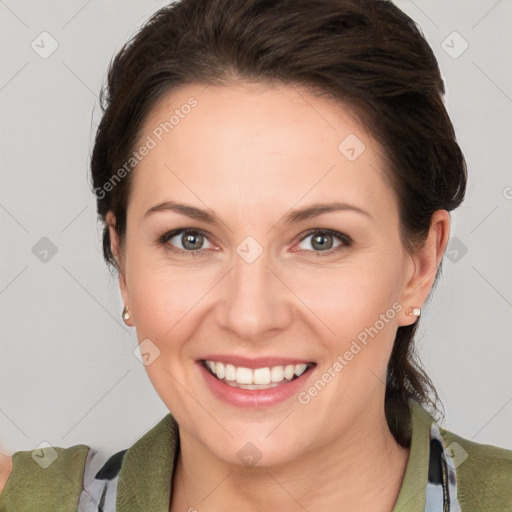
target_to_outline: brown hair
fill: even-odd
[[[157,100],[178,86],[193,83],[230,85],[234,79],[304,86],[316,94],[331,97],[351,108],[372,135],[384,148],[389,177],[398,197],[403,244],[413,253],[426,239],[433,213],[439,209],[454,210],[464,199],[467,177],[465,161],[443,102],[444,86],[434,54],[414,22],[388,0],[182,0],[158,10],[130,41],[125,44],[110,64],[107,83],[100,96],[103,116],[97,131],[91,159],[92,181],[97,198],[97,209],[102,222],[110,210],[116,218],[116,232],[122,242],[126,227],[126,216],[132,173],[114,183],[116,173],[130,157],[144,122]],[[399,443],[408,445],[408,433],[403,430],[404,418],[408,417],[408,399],[413,398],[437,413],[438,395],[415,355],[413,340],[419,321],[411,325],[399,327],[388,366],[385,405],[388,424]],[[105,226],[103,237],[103,250],[106,261],[117,267],[110,246],[109,232]],[[435,288],[441,269],[440,264],[434,283]]]

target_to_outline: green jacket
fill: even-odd
[[[83,486],[84,466],[90,446],[76,445],[69,448],[53,448],[58,456],[45,470],[34,460],[32,451],[18,451],[12,455],[13,467],[0,498],[0,512],[76,512]],[[168,512],[171,480],[179,438],[176,422],[170,413],[125,451],[117,478],[117,494],[115,500],[117,512]],[[452,468],[456,471],[457,493],[462,512],[512,512],[512,451],[470,441],[439,427],[439,431],[446,449],[454,456]],[[431,441],[431,426],[436,424],[434,418],[415,401],[410,400],[412,433],[409,458],[400,492],[393,512],[424,512],[425,508]]]

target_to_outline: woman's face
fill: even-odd
[[[183,439],[230,463],[280,464],[319,449],[342,437],[346,440],[370,436],[383,415],[386,370],[397,328],[417,320],[405,314],[407,307],[423,305],[435,273],[422,284],[417,281],[421,261],[406,252],[400,240],[397,198],[384,176],[378,145],[341,106],[315,97],[296,87],[265,87],[239,84],[231,86],[188,85],[162,98],[148,118],[136,149],[144,155],[134,172],[128,209],[125,245],[121,253],[121,286],[124,302],[129,306],[151,383],[179,423]],[[250,381],[265,389],[244,389],[236,386]],[[322,206],[337,203],[347,206],[321,212]],[[215,378],[203,361],[214,361]],[[189,233],[171,232],[187,228]]]

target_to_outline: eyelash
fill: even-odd
[[[203,255],[204,250],[186,251],[174,247],[168,243],[169,240],[182,233],[191,234],[200,234],[208,238],[203,230],[188,228],[181,228],[167,232],[158,237],[157,244],[165,246],[166,249],[178,254],[182,254],[188,257],[197,257]],[[332,249],[324,251],[305,251],[314,253],[318,257],[329,256],[343,249],[351,246],[353,242],[350,237],[342,233],[332,230],[315,228],[307,231],[299,241],[300,243],[313,234],[330,235],[338,239],[342,244]]]

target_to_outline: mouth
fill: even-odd
[[[252,368],[245,366],[239,366],[226,362],[217,361],[213,359],[203,359],[199,361],[206,371],[217,380],[233,388],[248,390],[264,390],[284,386],[300,378],[304,378],[317,364],[313,362],[301,362],[277,365],[260,366],[260,367],[255,366],[256,363],[251,363]]]

